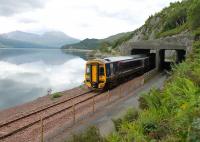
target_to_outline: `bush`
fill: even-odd
[[[188,137],[188,141],[194,142],[199,141],[200,141],[200,118],[196,118],[198,119],[194,119],[190,128],[189,127]]]
[[[128,122],[129,123],[134,121],[137,120],[138,116],[139,116],[139,112],[135,109],[134,108],[130,108],[130,110],[129,108],[123,118],[115,119],[112,120],[114,124],[116,132],[117,131],[119,131],[121,127],[122,122]]]
[[[148,106],[147,102],[144,97],[145,94],[143,94],[143,95],[139,97],[138,102],[139,100],[139,108],[143,110],[148,108]]]
[[[200,28],[199,28],[193,32],[193,34],[195,38],[196,41],[200,40]]]
[[[198,0],[194,0],[192,4],[189,9],[188,14],[188,19],[190,26],[190,28],[194,30],[198,28],[199,26],[200,28],[200,1]]]
[[[54,99],[54,98],[58,98],[62,96],[63,95],[59,93],[55,93],[53,94],[52,94],[51,98]]]
[[[87,127],[86,131],[80,134],[74,134],[71,140],[67,141],[70,142],[104,142],[104,140],[101,136],[99,130],[99,129],[94,126],[92,126],[88,128]]]

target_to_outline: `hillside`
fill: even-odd
[[[12,32],[0,35],[3,39],[18,41],[22,43],[24,42],[27,43],[34,44],[46,47],[54,47],[60,48],[62,45],[75,43],[78,42],[79,42],[79,40],[71,37],[61,32],[54,31],[50,32],[47,32],[41,35],[30,33],[28,33],[20,31],[16,31]]]

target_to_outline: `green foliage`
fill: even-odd
[[[144,35],[148,37],[150,35],[153,33],[154,33],[155,37],[153,38],[158,38],[175,35],[180,33],[184,31],[188,31],[188,29],[195,30],[199,27],[200,27],[200,2],[199,0],[182,0],[184,1],[180,2],[171,3],[169,7],[165,8],[160,12],[151,17],[146,21],[144,26],[145,28]]]
[[[193,33],[194,37],[195,35],[195,40],[200,40],[200,28],[196,29]]]
[[[58,98],[62,96],[63,95],[59,93],[55,93],[51,95],[52,100],[53,99]]]
[[[167,15],[167,17],[166,22],[164,26],[163,31],[167,31],[173,29],[182,25],[185,23],[186,23],[187,17],[187,10],[184,6],[183,8],[182,6],[179,2],[177,5],[170,14]]]
[[[115,48],[125,42],[132,38],[133,34],[133,32],[129,32],[131,33],[128,33],[116,41],[112,44],[112,48]]]
[[[173,29],[165,31],[165,32],[158,33],[156,36],[157,38],[170,36],[178,34],[182,32],[183,31],[187,30],[188,29],[188,25],[187,24],[183,24],[183,25],[177,27]]]
[[[196,118],[198,119],[194,119],[191,125],[191,127],[189,127],[189,128],[188,132],[189,130],[188,135],[188,141],[195,142],[198,140],[198,142],[200,141],[200,134],[199,136],[200,132],[200,118]]]
[[[198,28],[199,26],[200,28],[200,1],[198,0],[194,0],[189,9],[188,16],[189,21],[191,29],[193,29],[193,30]]]
[[[88,128],[87,129],[84,133],[78,134],[74,134],[71,140],[67,141],[70,142],[104,142],[104,140],[101,136],[99,130],[100,129],[95,128],[97,127],[92,126]]]
[[[143,110],[148,108],[148,105],[146,100],[145,97],[146,94],[143,94],[143,95],[139,97],[138,102],[139,100],[139,108]]]
[[[137,120],[138,116],[139,116],[139,112],[135,109],[133,108],[129,108],[127,112],[123,118],[115,119],[112,120],[115,126],[115,130],[118,131],[119,131],[119,130],[121,127],[122,122],[133,122],[133,121]]]
[[[128,33],[123,33],[113,36],[110,37],[106,39],[101,40],[100,47],[99,45],[99,50],[103,53],[107,53],[114,54],[112,53],[114,49],[116,51],[117,49],[116,48],[123,43],[131,39],[133,35],[133,32],[126,32]]]

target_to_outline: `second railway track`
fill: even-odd
[[[32,126],[40,122],[42,117],[43,120],[46,120],[60,113],[72,108],[74,104],[75,105],[77,105],[86,102],[96,96],[98,96],[103,92],[96,93],[93,91],[89,91],[69,98],[62,101],[57,102],[51,105],[45,107],[41,109],[37,110],[25,115],[9,121],[4,123],[0,124],[0,140],[3,140],[15,134]]]

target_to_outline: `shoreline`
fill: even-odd
[[[7,50],[21,50],[25,49],[30,50],[28,49],[33,50],[39,50],[37,49],[44,50],[62,50],[67,51],[80,52],[91,52],[95,50],[83,49],[70,49],[56,48],[47,48],[49,47],[45,48],[30,48],[26,47],[28,48],[0,48],[0,49]]]
[[[88,90],[84,87],[80,87],[80,86],[62,92],[58,92],[56,93],[60,93],[64,94],[62,96],[58,98],[53,98],[52,100],[52,95],[54,94],[49,95],[46,95],[38,98],[32,101],[27,102],[19,105],[8,108],[6,108],[2,110],[0,110],[0,115],[1,121],[0,119],[0,124],[6,121],[8,121],[26,114],[34,110],[36,110],[43,107],[47,106],[63,99],[71,97],[74,95],[76,95],[76,93],[72,93],[76,90]]]

